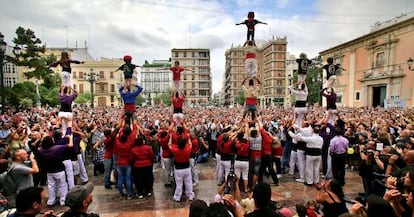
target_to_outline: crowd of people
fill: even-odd
[[[152,168],[155,161],[160,160],[165,170],[165,188],[176,186],[173,200],[182,201],[183,185],[188,199],[192,200],[198,196],[192,192],[192,187],[198,184],[197,172],[194,167],[196,162],[202,163],[208,161],[215,160],[217,165],[217,181],[219,185],[229,183],[229,174],[233,173],[240,178],[242,191],[249,192],[254,191],[256,185],[262,182],[264,174],[270,173],[274,184],[279,185],[278,175],[295,175],[295,165],[299,172],[297,181],[320,188],[321,179],[318,172],[322,170],[323,178],[335,180],[336,189],[345,185],[345,165],[358,170],[361,176],[366,198],[373,194],[383,197],[396,207],[406,207],[398,209],[401,213],[410,212],[409,203],[404,204],[405,196],[410,198],[412,186],[410,174],[414,174],[411,168],[414,163],[414,151],[410,151],[413,143],[413,110],[405,109],[385,110],[381,108],[340,108],[334,125],[328,123],[325,109],[317,107],[308,109],[301,127],[297,126],[292,109],[274,108],[258,109],[258,116],[255,122],[244,120],[239,108],[185,108],[185,118],[180,122],[172,121],[171,108],[161,107],[139,108],[135,115],[128,116],[122,108],[99,108],[94,110],[77,105],[73,110],[73,120],[70,120],[64,137],[59,123],[58,110],[54,108],[33,108],[29,110],[7,110],[1,114],[1,173],[9,168],[9,160],[12,159],[12,166],[16,172],[15,179],[18,186],[17,194],[24,189],[35,186],[48,185],[50,195],[59,195],[60,199],[49,198],[46,205],[65,205],[66,195],[76,184],[84,184],[88,182],[84,161],[91,161],[94,165],[94,175],[104,172],[105,187],[112,188],[111,171],[116,167],[119,197],[129,199],[151,196],[153,180]],[[329,208],[327,204],[344,203],[343,195],[332,190],[331,194],[315,195],[316,201]],[[315,147],[311,146],[313,137],[322,141],[322,146]],[[63,162],[69,160],[72,167],[71,171],[67,170]],[[386,187],[394,190],[386,191]]]

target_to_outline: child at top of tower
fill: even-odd
[[[136,65],[131,63],[132,59],[132,56],[128,55],[124,55],[123,59],[125,63],[119,67],[116,71],[122,70],[124,74],[124,80],[125,86],[132,88],[133,88],[132,79],[134,71],[136,67],[141,67],[143,66]]]
[[[173,79],[175,90],[176,91],[180,92],[180,88],[181,74],[183,71],[193,71],[193,70],[186,68],[185,68],[181,66],[179,61],[175,61],[173,66],[169,68],[163,68],[163,70],[169,69],[173,74]]]
[[[77,64],[83,64],[84,62],[85,61],[72,60],[68,52],[65,51],[61,53],[61,59],[52,63],[48,65],[48,68],[53,67],[55,67],[59,65],[62,67],[62,82],[63,86],[70,88],[72,88],[72,81],[71,68],[70,64],[72,63]]]
[[[255,25],[258,24],[263,24],[267,25],[267,23],[254,19],[255,15],[254,12],[248,12],[247,19],[240,23],[235,24],[238,25],[245,24],[247,27],[247,39],[243,46],[247,46],[248,45],[250,41],[253,46],[256,46],[254,41],[254,37]]]
[[[307,55],[305,53],[301,53],[298,60],[297,58],[296,61],[298,64],[298,82],[299,86],[305,83],[307,71],[309,66],[312,62],[311,60],[307,59]]]

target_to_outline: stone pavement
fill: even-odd
[[[95,184],[95,188],[93,192],[93,202],[90,207],[90,211],[97,213],[104,217],[125,217],[134,216],[147,217],[151,216],[164,217],[187,216],[190,203],[185,197],[181,202],[176,202],[172,200],[174,188],[165,188],[163,182],[163,172],[159,165],[155,163],[154,168],[155,183],[153,196],[141,199],[135,198],[131,200],[118,200],[118,191],[115,187],[112,189],[105,189],[103,185],[103,175],[93,176],[92,165],[88,165],[90,180]],[[295,204],[315,199],[316,192],[315,188],[306,186],[304,184],[295,182],[293,177],[289,177],[285,175],[280,180],[280,186],[272,186],[272,199],[290,208],[295,213]],[[198,164],[197,167],[199,171],[200,182],[198,186],[194,187],[195,198],[204,200],[208,203],[213,202],[217,189],[217,182],[215,178],[215,161],[211,161],[204,164]],[[353,172],[347,169],[346,172],[346,183],[344,190],[347,198],[352,199],[358,195],[358,192],[363,192],[362,182],[357,172]],[[69,208],[56,206],[51,208],[57,213],[61,212]],[[242,198],[247,197],[247,194],[242,193]],[[271,183],[271,179],[265,179],[266,182]]]

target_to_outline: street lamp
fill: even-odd
[[[4,112],[5,104],[5,91],[4,86],[3,69],[3,62],[6,50],[7,43],[4,40],[4,36],[1,32],[0,35],[0,81],[1,99],[1,107]]]
[[[93,84],[97,81],[99,80],[98,74],[93,71],[93,68],[91,68],[89,73],[86,74],[86,79],[84,80],[88,80],[86,81],[90,82],[91,101],[91,107],[93,110],[94,106],[94,95]]]
[[[37,78],[35,81],[36,89],[37,103],[36,103],[38,108],[40,109],[41,107],[41,98],[39,90],[39,81]]]
[[[407,64],[410,71],[414,71],[414,68],[411,68],[414,60],[410,57],[407,61]]]

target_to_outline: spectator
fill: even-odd
[[[316,199],[317,202],[322,204],[323,206],[322,210],[324,214],[325,217],[336,217],[343,213],[347,213],[349,211],[348,210],[344,201],[344,195],[341,184],[336,180],[329,180],[329,181],[321,183],[321,185],[317,186],[317,190]]]
[[[253,196],[255,203],[255,210],[251,213],[250,213],[244,216],[247,217],[276,217],[278,216],[276,212],[268,207],[268,205],[271,199],[271,190],[270,186],[266,183],[261,182],[256,185],[253,191]]]
[[[202,200],[196,199],[191,203],[189,213],[189,217],[201,217],[202,215],[208,207],[207,203],[206,202]]]
[[[138,196],[138,198],[142,199],[144,194],[149,197],[152,195],[153,187],[154,180],[153,169],[154,154],[152,148],[144,143],[144,136],[139,134],[135,141],[135,146],[131,149],[130,154],[130,161],[133,165],[132,172],[133,181],[134,181]]]
[[[9,174],[13,179],[16,183],[17,189],[16,194],[23,189],[31,187],[35,186],[34,185],[33,178],[33,174],[35,174],[39,172],[39,170],[37,162],[34,157],[34,154],[30,153],[29,157],[26,151],[22,149],[20,149],[15,151],[13,159],[13,163],[11,165],[9,170]],[[27,166],[25,163],[26,160],[30,160],[31,165]]]
[[[97,214],[91,213],[87,213],[88,208],[93,201],[92,190],[93,192],[94,186],[92,183],[88,183],[84,185],[77,185],[69,191],[67,195],[66,196],[66,200],[65,202],[66,206],[70,207],[70,210],[63,213],[62,217],[77,217],[81,216],[94,217],[99,217],[99,215]]]
[[[46,192],[40,187],[31,187],[24,189],[19,192],[16,197],[16,212],[13,214],[9,215],[9,217],[36,217],[41,211],[44,207],[45,206],[44,202],[46,199]],[[53,216],[53,212],[52,210],[48,210],[41,216],[44,217],[48,217]]]

